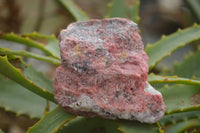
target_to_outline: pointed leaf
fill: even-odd
[[[134,121],[128,121],[120,120],[118,124],[119,124],[119,130],[123,132],[124,133],[148,133],[146,132],[151,133],[158,133],[159,130],[156,124],[149,124],[141,123]]]
[[[45,48],[51,52],[52,54],[53,52],[53,55],[59,59],[60,59],[60,54],[59,41],[55,38],[51,38],[53,39],[46,39],[48,40],[48,44],[44,46],[46,47]]]
[[[165,115],[159,122],[161,126],[165,126],[171,124],[175,124],[181,121],[185,121],[190,119],[199,118],[200,116],[200,111],[190,111],[188,112],[176,113],[168,115]]]
[[[54,35],[50,36],[45,35],[37,33],[38,32],[32,32],[34,33],[24,34],[23,35],[24,37],[28,37],[34,40],[34,41],[38,41],[44,44],[44,47],[49,51],[56,57],[59,59],[60,58],[60,54],[59,41]]]
[[[64,128],[57,133],[61,133],[79,133],[121,133],[118,129],[117,131],[118,126],[117,125],[114,121],[106,119],[98,118],[91,118],[81,117],[77,117],[77,118],[70,121],[63,127]]]
[[[181,30],[166,37],[164,37],[160,40],[158,41],[154,44],[146,48],[146,52],[149,57],[148,65],[150,70],[159,62],[164,58],[169,55],[174,51],[179,48],[184,46],[189,43],[196,40],[200,39],[200,25],[193,25],[195,26],[182,30]]]
[[[200,103],[199,99],[200,95],[200,87],[185,85],[175,85],[173,86],[165,87],[161,89],[158,90],[162,93],[164,101],[167,106],[166,114],[170,114],[174,113],[181,112],[191,111],[200,110]]]
[[[151,83],[172,83],[181,84],[190,85],[199,86],[200,88],[200,81],[196,80],[186,79],[188,78],[182,78],[175,76],[162,76],[151,74],[148,76],[148,82]]]
[[[15,82],[2,77],[0,79],[0,107],[5,109],[6,111],[10,111],[16,113],[17,115],[21,115],[24,114],[30,117],[31,118],[41,118],[43,115],[45,110],[46,104],[46,100],[35,94],[29,91]],[[55,104],[51,103],[50,104],[50,109],[55,108]]]
[[[60,127],[62,127],[64,123],[65,123],[74,118],[74,116],[72,114],[68,113],[59,107],[58,107],[53,110],[47,113],[43,118],[27,131],[27,133],[50,133],[58,131]]]
[[[0,39],[2,39],[18,43],[19,44],[25,45],[27,46],[36,48],[41,50],[46,54],[53,57],[58,59],[60,58],[58,44],[56,41],[55,39],[54,42],[49,44],[50,46],[47,45],[46,48],[44,45],[46,44],[35,42],[37,41],[34,41],[27,36],[22,37],[24,36],[22,36],[11,33],[9,34],[0,34]],[[54,43],[54,48],[52,48],[51,47]],[[57,52],[54,51],[56,50]],[[50,48],[48,48],[49,46]],[[55,50],[52,50],[53,49]]]
[[[198,22],[199,24],[200,22],[200,7],[199,9],[200,5],[200,1],[198,0],[184,0],[184,1],[186,4],[190,9],[193,14],[196,18]]]
[[[110,9],[109,18],[116,17],[126,18],[131,20],[135,22],[136,23],[140,22],[139,21],[139,9],[140,1],[138,0],[134,1],[122,0],[113,0],[110,6]]]
[[[179,76],[188,78],[197,77],[199,80],[200,78],[200,66],[199,68],[200,64],[200,50],[194,54],[191,55],[185,59],[184,60],[184,61],[174,67],[174,68],[171,72],[171,73]]]
[[[88,21],[89,19],[89,18],[86,14],[86,13],[81,10],[73,1],[74,0],[55,0],[58,2],[67,10],[73,15],[77,22],[78,21]]]
[[[11,50],[7,49],[4,49],[0,47],[0,54],[3,55],[17,55],[25,57],[28,57],[43,61],[48,62],[57,66],[61,65],[60,64],[60,60],[47,56],[45,56],[37,54],[22,50],[20,51]]]
[[[8,60],[8,57],[6,56],[0,56],[0,73],[15,81],[31,91],[43,97],[48,100],[53,101],[54,101],[53,94],[53,89],[52,82],[41,73],[37,72],[29,65],[25,63],[19,58],[13,57]]]
[[[198,119],[194,119],[192,120],[188,120],[178,123],[174,125],[170,125],[172,126],[166,128],[165,131],[165,133],[187,133],[189,130],[189,133],[199,133],[200,131],[199,126],[200,128],[200,120]]]

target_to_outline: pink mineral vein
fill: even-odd
[[[166,107],[162,99],[161,93],[156,90],[147,82],[148,72],[148,57],[144,51],[143,44],[140,36],[137,31],[137,25],[133,22],[129,20],[120,18],[109,18],[111,19],[98,20],[96,19],[85,22],[78,22],[70,24],[67,28],[61,31],[60,36],[60,41],[61,65],[57,68],[54,83],[54,97],[56,102],[67,111],[77,115],[92,117],[97,116],[110,119],[121,119],[136,120],[147,123],[154,123],[161,119],[165,113]]]

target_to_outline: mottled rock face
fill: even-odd
[[[154,123],[160,119],[164,115],[166,107],[162,100],[162,96],[159,92],[155,90],[146,82],[148,74],[148,57],[143,50],[143,44],[137,30],[137,25],[130,20],[119,18],[111,18],[113,19],[97,20],[93,20],[86,22],[78,22],[70,24],[67,28],[61,31],[60,36],[60,49],[62,62],[60,66],[57,68],[54,83],[54,88],[55,100],[61,107],[70,112],[77,115],[88,116],[92,117],[95,116],[112,119],[121,119],[138,120],[141,122]]]

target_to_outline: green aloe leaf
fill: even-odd
[[[78,21],[88,21],[89,19],[89,18],[86,13],[81,10],[73,1],[74,0],[55,0],[58,2],[67,10],[73,15],[77,22]]]
[[[69,121],[75,117],[72,114],[68,113],[59,107],[58,107],[53,110],[49,112],[39,121],[32,127],[26,132],[29,133],[50,133],[58,131],[60,127],[62,127],[64,123],[68,122]]]
[[[36,48],[42,51],[49,56],[51,56],[58,59],[60,58],[58,43],[58,40],[55,38],[53,36],[51,40],[51,37],[46,37],[47,41],[47,43],[40,43],[39,41],[35,41],[31,39],[30,38],[27,34],[27,37],[26,35],[22,36],[11,33],[9,34],[0,34],[0,39],[2,39],[18,43],[23,45],[27,45],[25,46]],[[37,33],[31,33],[34,35],[28,34],[31,36],[37,35]]]
[[[200,131],[199,126],[200,128],[200,120],[198,119],[191,119],[193,120],[188,120],[178,123],[174,125],[172,125],[168,127],[165,129],[165,133],[199,133]]]
[[[148,133],[146,132],[151,133],[158,133],[159,131],[159,130],[156,124],[149,124],[141,123],[134,121],[129,121],[121,120],[118,122],[119,126],[119,130],[123,132],[124,133]]]
[[[161,89],[158,90],[162,93],[162,94],[164,101],[167,106],[166,114],[169,114],[182,112],[193,111],[200,110],[200,100],[199,102],[200,96],[200,87],[195,86],[183,85],[173,85],[175,86],[164,87]]]
[[[35,41],[38,41],[44,44],[45,49],[46,49],[50,52],[51,52],[53,56],[58,58],[58,59],[60,58],[60,54],[59,41],[54,35],[49,36],[37,33],[38,32],[32,32],[34,33],[24,34],[21,36],[30,38]]]
[[[46,100],[35,94],[29,91],[20,85],[15,82],[4,77],[0,75],[0,107],[5,109],[6,111],[10,111],[15,113],[18,115],[24,115],[24,114],[30,117],[31,118],[41,118],[44,114],[45,109],[46,105]],[[51,103],[50,104],[50,109],[55,108],[55,104]]]
[[[199,118],[200,116],[200,111],[190,111],[188,112],[176,113],[168,115],[165,115],[159,122],[161,126],[165,126],[171,124],[177,124],[177,123],[182,121],[186,121],[190,119]]]
[[[169,71],[171,71],[170,74],[174,74],[179,76],[188,78],[192,78],[197,77],[195,78],[200,79],[200,66],[199,68],[200,64],[200,50],[197,50],[199,51],[195,53],[190,55],[186,58],[185,57],[184,61],[179,64],[175,65],[173,69],[171,70]]]
[[[113,0],[111,4],[110,5],[110,9],[109,18],[116,17],[126,18],[131,20],[135,22],[136,23],[140,22],[139,21],[139,9],[140,1],[138,0],[134,1],[126,0]]]
[[[0,73],[15,81],[26,88],[35,93],[43,97],[48,100],[53,101],[54,101],[53,94],[53,90],[52,81],[50,80],[41,73],[40,73],[36,71],[29,65],[22,61],[21,58],[17,58],[13,56],[8,58],[7,56],[0,56]]]
[[[185,78],[181,78],[177,76],[162,76],[151,74],[148,76],[148,82],[151,83],[172,83],[181,84],[190,85],[199,86],[200,88],[200,81],[196,80],[189,79]]]
[[[58,66],[60,65],[60,60],[47,56],[45,56],[37,54],[22,50],[20,51],[5,49],[4,49],[0,47],[0,55],[16,55],[20,56],[33,58],[39,60],[47,62],[55,65]]]
[[[150,70],[158,63],[164,58],[169,55],[174,51],[179,48],[184,46],[189,43],[196,40],[200,39],[200,25],[195,25],[191,27],[183,30],[178,30],[177,32],[165,37],[161,37],[163,38],[161,39],[154,44],[150,46],[147,46],[147,48],[145,50],[147,54],[149,57],[148,65]]]
[[[118,126],[114,121],[106,119],[98,118],[91,118],[81,117],[77,117],[77,118],[72,120],[65,124],[65,125],[62,130],[61,129],[58,133],[89,133],[122,133],[117,129],[118,127]]]
[[[196,18],[198,22],[199,24],[200,22],[200,7],[199,9],[200,5],[200,1],[198,0],[184,0],[184,1],[188,7],[189,7],[193,14]]]

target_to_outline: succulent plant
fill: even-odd
[[[47,36],[35,32],[27,34],[17,34],[11,33],[7,34],[3,33],[0,34],[0,39],[5,40],[5,46],[10,42],[15,42],[41,51],[46,55],[41,55],[31,52],[23,50],[18,51],[2,48],[0,46],[0,107],[8,111],[14,112],[18,115],[26,114],[31,118],[36,118],[40,119],[33,127],[29,128],[27,132],[30,133],[43,133],[56,132],[60,133],[65,132],[80,132],[84,133],[93,132],[126,133],[138,132],[139,133],[145,132],[154,133],[158,132],[162,133],[165,132],[169,133],[182,132],[200,132],[200,79],[200,67],[200,48],[186,58],[180,63],[176,65],[171,69],[167,70],[162,70],[157,74],[153,74],[152,71],[158,63],[177,49],[200,39],[200,24],[195,24],[188,28],[180,30],[167,36],[163,36],[159,41],[146,47],[145,51],[149,57],[148,66],[149,64],[149,71],[148,82],[155,88],[162,93],[164,101],[167,107],[164,117],[155,124],[146,124],[135,121],[121,120],[111,120],[95,117],[97,118],[91,118],[76,116],[65,111],[54,102],[53,85],[52,79],[50,79],[42,73],[35,70],[31,65],[24,61],[22,57],[34,58],[54,65],[59,66],[61,62],[58,44],[58,39],[54,36]],[[129,14],[128,18],[135,22],[139,21],[138,13],[139,7],[139,1],[137,0],[136,4],[129,6],[123,4],[125,0],[113,0],[112,4],[110,4],[110,11],[109,18],[116,17],[127,18],[127,11]],[[90,19],[72,0],[56,0],[60,4],[72,14],[77,21],[86,21]]]

